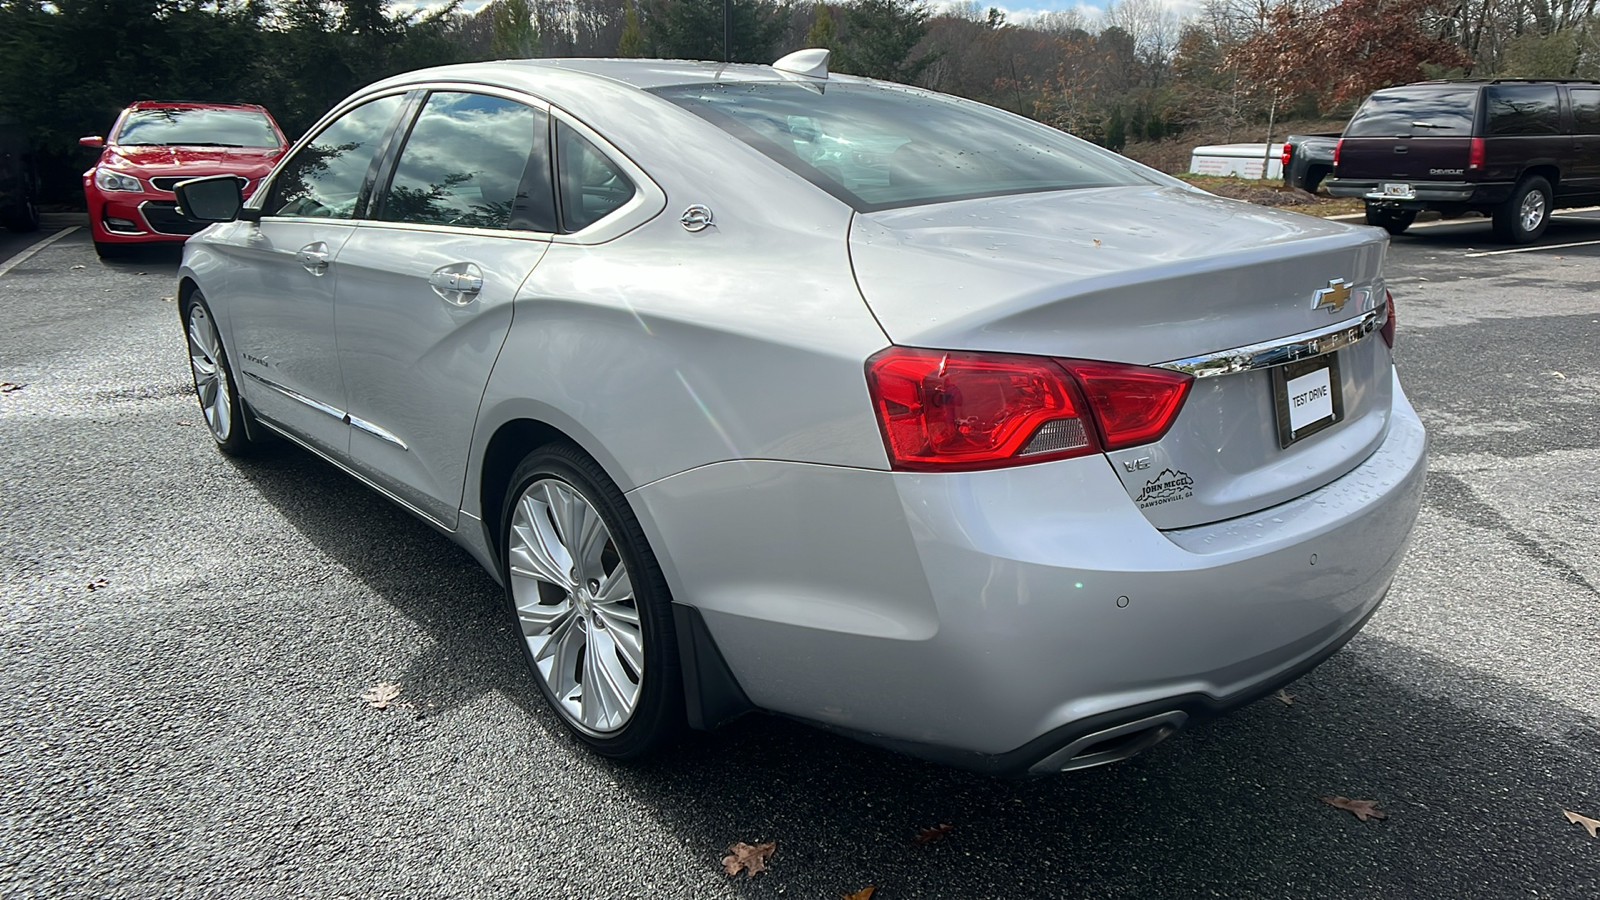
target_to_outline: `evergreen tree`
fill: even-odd
[[[646,29],[662,57],[719,61],[723,59],[723,0],[652,0],[646,8]],[[729,60],[735,62],[771,63],[774,58],[774,49],[787,27],[789,9],[787,4],[768,0],[731,0],[733,40]]]
[[[938,57],[934,51],[928,51],[912,59],[912,52],[927,33],[931,10],[925,4],[911,0],[858,0],[844,9],[843,34],[838,44],[834,69],[841,72],[901,83],[912,83]]]
[[[1104,146],[1114,151],[1120,152],[1126,145],[1126,127],[1120,105],[1113,106],[1104,131]]]
[[[639,58],[644,56],[646,51],[646,43],[637,8],[630,4],[625,13],[623,30],[617,46],[617,56],[625,58]]]
[[[830,8],[826,3],[818,2],[814,4],[814,19],[807,31],[804,42],[806,48],[814,48],[833,49],[837,40],[837,26]]]
[[[492,28],[491,51],[496,59],[523,59],[535,56],[539,45],[537,28],[534,22],[532,6],[528,0],[496,0],[491,9]]]

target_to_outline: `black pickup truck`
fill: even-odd
[[[1331,174],[1340,133],[1317,133],[1313,134],[1291,134],[1284,141],[1281,159],[1283,178],[1286,186],[1298,188],[1315,193],[1324,178]]]

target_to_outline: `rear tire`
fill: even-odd
[[[1383,228],[1393,235],[1399,235],[1405,232],[1413,223],[1417,215],[1417,210],[1404,210],[1388,209],[1368,205],[1365,210],[1367,224]]]
[[[597,754],[616,759],[637,759],[657,751],[677,736],[685,724],[683,686],[669,591],[656,560],[625,497],[595,461],[573,446],[556,443],[530,453],[515,470],[502,508],[500,546],[506,593],[526,660],[543,697],[565,726]]]
[[[1550,216],[1552,192],[1549,181],[1541,176],[1528,176],[1518,183],[1511,196],[1493,212],[1493,224],[1496,237],[1502,241],[1510,243],[1526,243],[1538,239],[1548,227]]]

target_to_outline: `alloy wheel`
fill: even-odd
[[[220,340],[214,325],[203,305],[196,303],[190,307],[188,326],[189,351],[197,394],[206,421],[217,443],[226,443],[232,434],[233,421],[230,385],[222,360]]]
[[[509,574],[515,607],[536,673],[564,717],[585,733],[600,735],[618,731],[630,721],[640,701],[646,649],[633,583],[611,532],[592,503],[572,485],[556,478],[542,478],[529,484],[516,501],[511,520],[508,547]]]
[[[1520,223],[1524,232],[1530,233],[1536,231],[1544,219],[1546,212],[1546,203],[1543,193],[1538,190],[1530,190],[1522,201],[1520,208]]]

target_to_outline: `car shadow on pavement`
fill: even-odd
[[[393,680],[404,685],[406,699],[421,716],[434,716],[471,702],[486,692],[499,691],[515,702],[551,734],[566,739],[556,718],[543,707],[537,688],[525,668],[500,588],[470,555],[425,524],[327,462],[286,441],[277,440],[257,448],[250,458],[237,461],[237,469],[299,532],[371,590],[376,597],[423,629],[431,640]]]
[[[1600,896],[1600,846],[1563,816],[1563,808],[1600,819],[1600,785],[1594,777],[1600,722],[1558,702],[1368,633],[1287,690],[1292,703],[1269,697],[1220,720],[1202,724],[1127,762],[1068,775],[1013,781],[983,777],[882,751],[774,716],[750,714],[713,733],[693,733],[659,759],[618,764],[587,754],[546,709],[524,667],[500,590],[465,552],[346,475],[298,448],[279,442],[238,469],[297,530],[431,638],[400,677],[420,715],[437,715],[494,691],[510,698],[572,768],[631,793],[709,874],[733,842],[778,842],[768,874],[726,882],[736,896],[834,897],[877,885],[879,900],[899,898],[1481,896]],[[1376,800],[1388,819],[1364,821],[1321,800],[1329,796]],[[919,832],[947,825],[948,833],[918,844]],[[1449,700],[1411,685],[1448,685]]]

